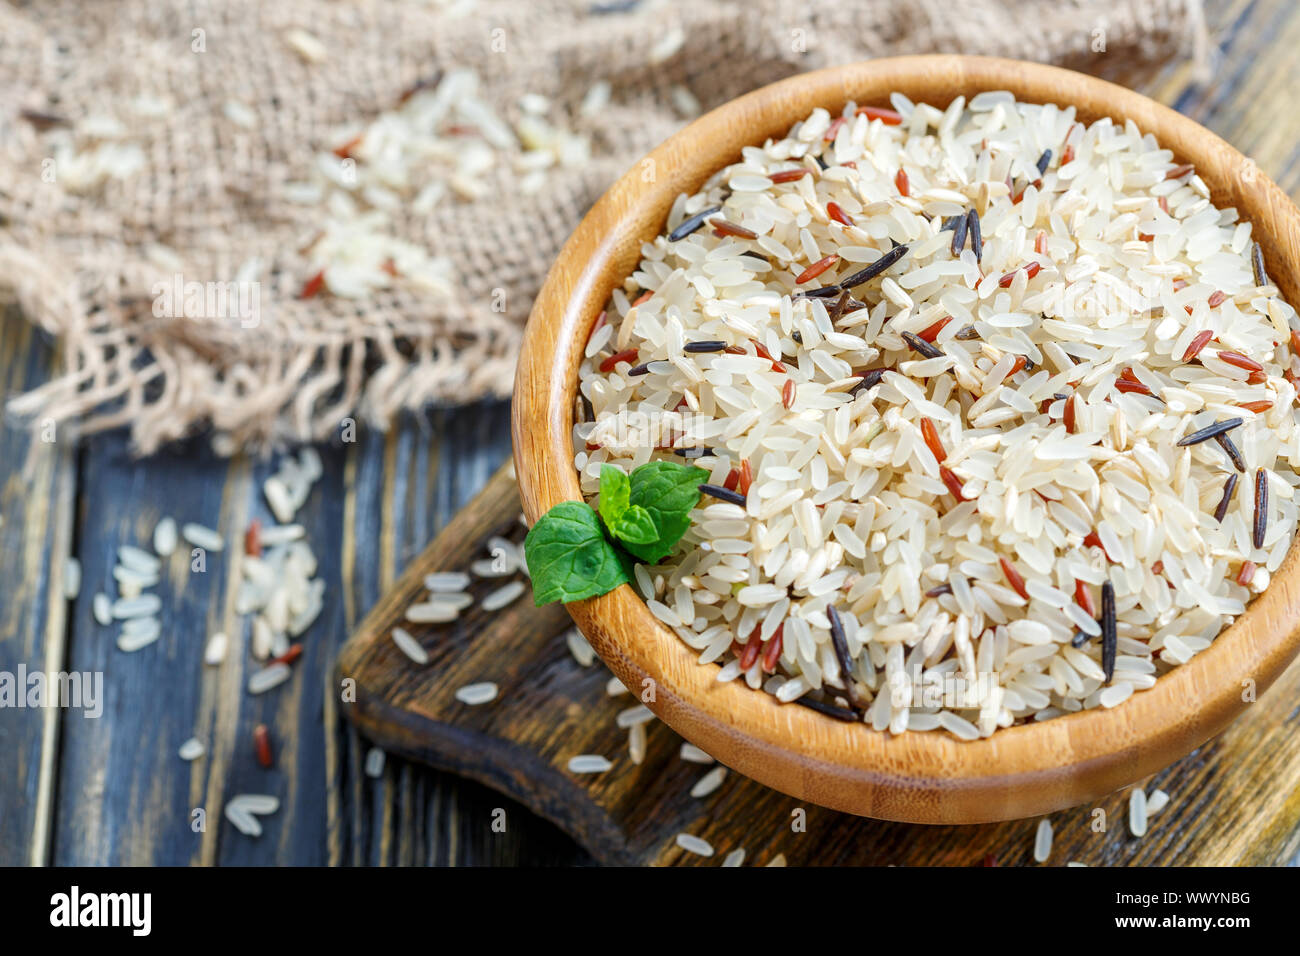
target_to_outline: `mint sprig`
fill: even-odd
[[[670,553],[689,527],[690,513],[698,504],[700,497],[699,485],[709,480],[708,470],[666,461],[651,461],[635,469],[630,480],[630,506],[645,509],[657,530],[656,538],[648,542],[637,542],[627,538],[627,550],[644,563],[655,564]]]
[[[610,533],[616,538],[630,545],[647,545],[656,541],[660,535],[651,514],[642,505],[630,503],[631,482],[626,473],[616,466],[605,464],[602,468],[600,479],[599,496],[600,515]]]
[[[620,555],[606,538],[596,513],[585,503],[566,501],[553,506],[529,531],[524,542],[525,556],[533,586],[535,604],[539,606],[556,601],[571,602],[606,593],[629,579]]]
[[[699,485],[709,479],[708,470],[666,461],[654,461],[635,468],[630,477],[617,466],[604,465],[601,472],[599,514],[586,503],[567,501],[556,505],[538,520],[524,540],[525,557],[533,585],[535,604],[539,606],[556,601],[570,602],[601,595],[630,580],[632,557],[652,565],[670,553],[690,526],[690,513],[700,499]]]

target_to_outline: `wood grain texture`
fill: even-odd
[[[717,684],[713,668],[696,666],[694,653],[654,618],[630,585],[570,606],[571,613],[598,652],[630,687],[651,679],[659,689],[651,709],[683,735],[749,776],[794,796],[836,809],[885,819],[925,823],[975,823],[1037,815],[1092,800],[1170,763],[1222,730],[1244,707],[1242,686],[1269,687],[1300,647],[1300,551],[1294,547],[1267,591],[1206,651],[1114,709],[1082,712],[1047,722],[1012,727],[985,739],[965,743],[941,734],[888,735],[780,703],[737,682]],[[942,108],[957,96],[1006,89],[1025,101],[1074,105],[1087,123],[1106,115],[1151,133],[1181,161],[1194,163],[1217,205],[1235,207],[1253,224],[1271,273],[1290,302],[1300,301],[1300,211],[1258,167],[1204,127],[1134,91],[1071,71],[1016,61],[944,55],[887,59],[800,75],[746,95],[707,114],[657,148],[646,162],[660,173],[647,182],[639,165],[610,188],[569,238],[537,298],[524,337],[516,381],[513,428],[522,499],[530,521],[560,501],[581,498],[570,441],[578,369],[589,330],[612,291],[634,267],[641,245],[662,231],[669,207],[681,192],[692,192],[713,172],[738,158],[741,148],[780,134],[817,107],[838,111],[846,101],[884,104],[893,90]]]
[[[32,433],[0,419],[0,670],[16,680],[19,670],[53,672],[62,671],[65,652],[67,604],[62,596],[65,559],[72,551],[71,529],[75,482],[74,439],[63,430]],[[7,706],[0,710],[0,865],[42,864],[48,859],[57,775],[56,763],[59,746],[59,710]],[[52,375],[53,353],[41,343],[41,336],[12,308],[0,310],[0,396],[41,385]]]
[[[81,451],[81,498],[74,531],[84,567],[83,594],[69,607],[70,667],[104,673],[106,714],[97,721],[51,711],[64,738],[58,753],[53,862],[70,865],[453,864],[464,861],[518,863],[526,840],[532,861],[580,862],[584,857],[547,824],[481,787],[393,758],[379,779],[366,778],[361,766],[372,743],[340,723],[332,664],[346,636],[415,552],[465,502],[508,453],[507,407],[485,402],[465,414],[441,410],[408,419],[388,436],[360,429],[356,443],[319,447],[326,473],[296,518],[306,529],[327,585],[326,608],[307,634],[293,680],[267,695],[252,697],[244,689],[255,663],[248,653],[247,619],[233,612],[243,530],[252,517],[272,522],[260,489],[275,462],[216,459],[200,444],[176,447],[143,461],[132,459],[121,436],[96,436]],[[181,551],[169,558],[161,585],[163,637],[157,644],[131,655],[115,647],[116,628],[100,628],[89,612],[94,592],[110,587],[116,548],[125,542],[149,546],[154,525],[163,513],[223,529],[228,549],[208,557],[205,573],[191,573]],[[257,840],[238,833],[220,816],[225,800],[240,792],[274,793],[283,803]],[[264,770],[255,761],[251,730],[260,722],[271,728],[276,766]],[[201,664],[206,637],[218,631],[228,633],[232,646],[220,668]],[[504,804],[514,824],[506,834],[493,834],[478,823]],[[200,738],[208,752],[194,764],[181,761],[176,750],[190,735]],[[207,811],[207,830],[195,833],[189,816],[196,807]]]

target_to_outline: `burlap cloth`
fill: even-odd
[[[1205,54],[1200,0],[838,0],[687,2],[414,2],[120,0],[95,3],[46,1],[0,8],[0,294],[60,341],[64,373],[39,390],[9,401],[9,414],[87,432],[125,424],[140,453],[211,424],[225,448],[324,438],[348,416],[383,424],[402,408],[509,394],[520,332],[533,296],[564,239],[610,181],[685,122],[674,87],[685,86],[706,110],[750,89],[808,69],[883,55],[932,51],[984,53],[1095,68]],[[509,167],[499,170],[488,196],[476,201],[445,200],[431,214],[394,216],[393,234],[450,260],[455,271],[455,294],[441,298],[397,282],[361,301],[299,295],[311,268],[299,248],[325,213],[284,199],[282,189],[337,143],[338,131],[389,110],[417,83],[459,65],[477,70],[488,101],[505,117],[517,116],[521,93],[551,96],[571,130],[590,136],[591,162],[552,173],[539,194],[517,195]],[[86,193],[41,176],[53,132],[21,112],[55,113],[76,128],[84,116],[120,116],[144,160],[137,171]],[[185,278],[227,280],[253,255],[261,259],[261,317],[254,329],[218,320],[155,317],[150,290],[167,273],[147,251],[157,243],[174,250]],[[318,37],[328,55],[314,64],[284,41],[294,27]],[[601,78],[613,84],[611,102],[595,117],[578,115],[584,95]],[[652,64],[654,46],[675,26],[685,34],[679,50]],[[257,116],[253,129],[232,122],[222,107],[235,99]],[[142,97],[171,104],[157,115],[134,116],[125,105]],[[199,29],[205,50],[193,52]]]

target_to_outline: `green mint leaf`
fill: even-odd
[[[670,553],[690,525],[689,513],[698,503],[700,496],[698,485],[708,480],[710,473],[704,469],[667,461],[652,461],[635,468],[630,479],[630,505],[643,507],[649,514],[658,530],[657,540],[645,544],[627,541],[627,550],[646,564],[654,564]]]
[[[659,531],[649,512],[640,505],[629,505],[616,522],[608,527],[615,537],[628,544],[641,545],[650,545],[659,539]]]
[[[606,537],[596,512],[585,503],[568,501],[556,505],[540,518],[525,537],[524,548],[537,606],[559,601],[567,603],[603,594],[630,580],[624,561]]]
[[[629,506],[630,482],[626,473],[619,467],[609,464],[602,464],[599,485],[599,513],[612,532]]]

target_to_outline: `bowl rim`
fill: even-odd
[[[1112,709],[1093,708],[1043,722],[1000,729],[990,737],[964,742],[942,733],[889,734],[782,703],[737,681],[722,684],[673,631],[658,621],[630,584],[567,608],[594,648],[628,687],[654,689],[647,706],[678,732],[732,768],[785,793],[842,811],[886,819],[926,823],[975,823],[1036,815],[1094,799],[1168,765],[1218,732],[1248,704],[1246,688],[1262,694],[1300,649],[1299,549],[1294,544],[1267,588],[1208,648]],[[525,514],[530,524],[560,500],[582,500],[570,444],[577,376],[587,332],[612,290],[636,266],[641,242],[661,233],[669,207],[679,192],[693,192],[710,175],[738,157],[740,144],[761,144],[820,106],[836,110],[846,102],[883,104],[892,89],[942,108],[956,95],[1006,89],[1023,101],[1075,105],[1082,119],[1132,120],[1183,161],[1195,163],[1217,206],[1235,206],[1263,246],[1273,279],[1289,302],[1299,301],[1294,277],[1300,248],[1300,210],[1254,163],[1194,121],[1132,90],[1063,68],[996,58],[941,54],[881,59],[801,74],[753,91],[710,111],[665,141],[616,182],[591,209],[559,253],[534,304],[523,338],[511,411],[515,462]]]

